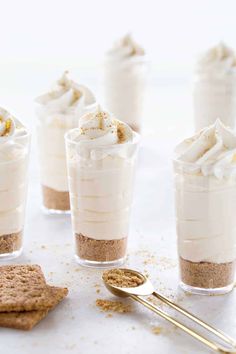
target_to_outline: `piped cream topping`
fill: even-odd
[[[131,128],[126,124],[116,119],[111,115],[107,112],[103,111],[99,106],[97,112],[84,115],[80,120],[79,124],[80,132],[79,136],[76,138],[80,141],[88,141],[88,142],[98,146],[120,144],[125,143],[133,140],[133,133]]]
[[[26,134],[26,130],[22,124],[6,110],[0,107],[0,145],[4,144],[13,138],[22,135]]]
[[[81,110],[85,105],[96,102],[92,93],[85,87],[76,83],[68,77],[68,72],[66,71],[58,81],[51,91],[37,98],[36,102],[43,106],[48,113],[59,113],[66,114],[75,112]]]
[[[116,59],[122,59],[142,56],[146,55],[144,50],[140,45],[135,42],[130,34],[127,34],[127,35],[123,37],[115,43],[113,48],[108,52],[108,56],[113,58]]]
[[[202,57],[197,65],[197,73],[202,74],[213,76],[219,76],[228,75],[236,72],[236,55],[234,51],[230,47],[226,46],[222,41],[216,46],[209,49]]]
[[[176,161],[182,162],[185,173],[199,174],[199,173],[205,176],[212,175],[220,179],[231,176],[236,175],[236,136],[233,130],[224,126],[220,120],[216,120],[215,124],[202,130],[191,138],[185,140],[175,148]]]

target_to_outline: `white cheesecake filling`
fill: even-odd
[[[176,218],[177,222],[178,246],[179,253],[182,258],[195,262],[205,262],[222,263],[234,261],[236,258],[236,219],[235,215],[236,205],[236,137],[232,131],[226,128],[218,121],[212,126],[205,129],[190,139],[186,140],[176,148],[175,173]]]
[[[42,185],[46,186],[60,192],[68,191],[65,144],[64,137],[66,132],[78,126],[78,120],[86,112],[94,110],[96,106],[96,102],[93,95],[85,86],[79,85],[68,79],[66,72],[50,92],[36,99],[36,101],[39,105],[37,113],[39,119],[37,127],[38,144]]]
[[[143,117],[143,112],[144,98],[146,86],[147,66],[146,57],[143,49],[135,43],[131,36],[127,35],[115,44],[113,48],[107,53],[104,68],[104,80],[106,105],[109,109],[117,118],[121,119],[132,126],[139,126]]]
[[[135,152],[132,144],[134,137],[133,133],[129,127],[122,123],[112,118],[108,113],[101,112],[84,116],[80,121],[80,130],[75,130],[72,134],[72,141],[76,143],[77,148],[73,148],[68,147],[68,167],[73,229],[76,234],[81,234],[87,237],[99,240],[106,240],[121,239],[128,236],[129,228],[129,219],[132,200],[133,179],[135,159],[134,158]]]
[[[219,45],[207,51],[197,64],[196,73],[196,78],[194,88],[194,104],[195,126],[197,131],[214,123],[218,117],[224,124],[232,128],[235,126],[236,108],[236,56],[233,50],[221,43]]]
[[[24,139],[27,134],[26,130],[19,121],[14,118],[6,111],[0,108],[0,236],[23,231],[24,223],[24,216],[27,187],[28,150],[28,147],[25,142]]]

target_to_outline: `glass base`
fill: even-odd
[[[71,210],[64,210],[50,209],[46,208],[43,204],[41,208],[43,212],[46,215],[64,215],[71,214]]]
[[[186,284],[182,282],[180,282],[180,286],[184,291],[192,294],[201,295],[207,295],[211,296],[216,295],[221,295],[229,293],[234,287],[234,283],[230,284],[227,286],[220,288],[204,288],[194,287]]]
[[[121,266],[125,261],[126,257],[121,258],[117,260],[111,261],[107,261],[101,262],[88,260],[82,259],[79,256],[75,255],[76,262],[82,266],[92,268],[104,269],[109,268],[116,268]]]
[[[23,248],[19,249],[19,250],[9,253],[0,254],[0,262],[2,261],[15,259],[16,258],[20,256],[23,250]]]

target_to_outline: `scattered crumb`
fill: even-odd
[[[113,301],[101,299],[97,299],[96,302],[96,306],[100,308],[101,310],[106,312],[111,311],[121,313],[127,313],[132,311],[131,305],[122,303],[122,302],[117,301]]]
[[[113,269],[104,272],[102,277],[104,281],[110,285],[112,285],[123,288],[128,288],[137,287],[143,284],[144,282],[144,278],[135,273],[125,269]]]
[[[137,328],[134,326],[132,326],[131,329],[134,330]]]
[[[41,245],[41,249],[46,249],[46,246],[45,245]]]
[[[96,289],[96,293],[100,293],[100,289]]]
[[[156,326],[152,328],[152,332],[156,335],[160,335],[158,334],[162,333],[162,327],[158,326]]]
[[[106,315],[106,318],[110,318],[114,316],[110,313]]]

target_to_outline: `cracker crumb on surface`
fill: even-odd
[[[156,326],[152,328],[152,332],[157,335],[160,335],[158,334],[162,333],[162,327],[158,326]]]
[[[102,299],[97,299],[96,302],[96,306],[100,308],[103,312],[111,312],[109,311],[120,313],[127,313],[132,311],[132,308],[130,304],[126,304],[122,302],[118,301],[114,301]]]

